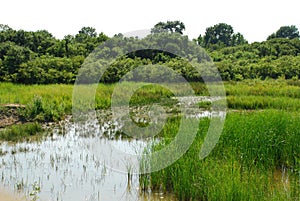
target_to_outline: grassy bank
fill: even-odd
[[[142,186],[145,190],[148,186],[154,190],[162,190],[172,192],[181,200],[299,200],[300,170],[300,130],[298,113],[300,109],[299,102],[300,94],[299,81],[273,80],[262,81],[258,80],[251,80],[240,82],[224,82],[227,96],[228,107],[237,111],[230,111],[227,117],[224,129],[219,142],[211,154],[203,160],[199,160],[199,151],[209,125],[210,119],[204,119],[200,121],[200,128],[195,140],[190,148],[180,159],[170,166],[160,171],[141,177]],[[0,104],[15,103],[24,105],[27,107],[18,109],[18,113],[23,121],[28,123],[10,126],[0,132],[0,140],[17,141],[30,137],[41,132],[40,123],[48,121],[59,121],[67,114],[72,114],[72,101],[73,85],[18,85],[7,83],[0,83]],[[167,104],[173,103],[164,100],[174,95],[171,91],[158,86],[145,86],[134,93],[130,100],[131,105],[141,105],[156,102]],[[116,84],[98,84],[95,96],[95,109],[104,109],[110,107],[112,93]],[[179,120],[171,118],[160,135],[164,139],[162,143],[169,144],[178,130]],[[203,83],[191,83],[196,95],[208,95],[207,89]],[[124,104],[123,99],[134,85],[126,82],[126,86],[117,97],[117,104]],[[80,95],[84,101],[88,94],[87,86],[81,85]],[[179,95],[185,95],[185,89],[173,85]],[[210,102],[199,103],[199,107],[207,108],[211,106]],[[159,149],[164,145],[160,144],[152,148]],[[214,86],[217,91],[220,86]]]
[[[200,123],[200,128],[194,142],[190,148],[180,159],[170,166],[160,171],[151,173],[148,181],[149,174],[141,178],[142,184],[149,184],[154,191],[161,189],[175,193],[179,200],[298,200],[300,193],[299,187],[300,183],[300,133],[299,118],[298,114],[272,110],[248,112],[232,112],[228,114],[223,132],[217,145],[210,155],[203,160],[199,160],[199,153],[205,135],[209,125],[209,119],[203,119]],[[167,126],[164,135],[164,140],[172,139],[177,132],[175,127]],[[160,145],[154,147],[154,150],[162,148]]]
[[[24,105],[27,107],[18,108],[16,112],[23,122],[54,122],[63,119],[65,115],[72,113],[72,98],[74,86],[62,84],[44,85],[24,85],[8,83],[0,83],[0,113],[3,116],[4,109],[1,105],[12,103]],[[300,106],[299,102],[300,94],[300,82],[293,80],[268,80],[264,81],[258,80],[247,80],[242,82],[224,82],[227,98],[228,105],[229,109],[248,110],[278,109],[288,111],[300,111]],[[175,93],[183,97],[187,92],[186,88],[175,84],[170,85],[171,91],[158,85],[145,86],[137,90],[130,99],[129,103],[133,106],[139,105],[143,105],[156,102],[166,105],[175,104],[170,98]],[[109,108],[111,103],[111,97],[117,84],[100,84],[96,86],[95,103],[95,109],[102,109]],[[121,105],[125,103],[124,99],[130,92],[134,85],[133,83],[125,83],[125,87],[121,88],[120,92],[114,100],[117,105]],[[207,88],[204,83],[195,82],[190,84],[196,95],[209,95]],[[76,106],[83,107],[90,102],[84,100],[89,94],[90,86],[83,85],[78,87],[80,92],[79,97],[83,98],[82,104]],[[207,109],[212,105],[208,102],[199,103],[199,107]],[[220,90],[220,86],[214,85],[216,91]]]
[[[229,108],[236,109],[262,109],[266,108],[285,109],[285,105],[290,105],[286,108],[288,109],[292,107],[298,109],[294,101],[300,98],[300,81],[272,80],[263,81],[259,80],[248,80],[241,82],[224,82],[225,89],[229,104]],[[44,108],[50,107],[45,110],[59,110],[59,113],[70,113],[72,109],[72,105],[73,85],[58,84],[50,85],[23,85],[8,83],[0,83],[0,104],[14,103],[27,105],[34,103],[36,97],[40,98]],[[131,99],[130,103],[134,105],[141,104],[146,104],[152,102],[159,101],[163,98],[167,98],[173,95],[171,91],[156,85],[151,86],[145,86],[138,90]],[[108,108],[110,104],[111,95],[114,91],[116,84],[99,84],[96,91],[95,98],[95,105],[96,109]],[[190,83],[196,95],[209,95],[207,88],[204,83]],[[171,89],[176,91],[180,95],[186,95],[186,88],[174,84]],[[120,95],[120,99],[127,95],[127,94],[134,85],[131,83],[126,83],[124,89]],[[82,88],[86,88],[87,90],[82,90],[82,96],[86,96],[89,88],[86,86],[81,86]],[[217,85],[214,90],[219,90]],[[275,101],[277,103],[271,103]]]
[[[0,130],[0,141],[9,141],[14,142],[28,140],[32,139],[36,139],[40,136],[42,136],[42,132],[43,130],[40,124],[36,122],[32,123],[28,123],[15,125],[9,126],[4,129]]]

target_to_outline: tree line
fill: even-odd
[[[111,38],[103,33],[97,33],[95,28],[91,27],[84,27],[75,35],[68,35],[60,40],[55,38],[52,34],[45,30],[34,31],[15,30],[6,25],[0,25],[0,81],[29,84],[74,83],[79,70],[87,56],[97,47],[109,39],[111,43],[124,44],[124,41],[133,40],[140,40],[136,38],[127,38],[119,34]],[[270,34],[266,41],[249,44],[241,33],[235,33],[233,27],[225,23],[220,23],[207,28],[205,34],[193,40],[194,43],[205,49],[216,65],[223,80],[237,80],[257,78],[262,79],[272,78],[299,79],[300,71],[300,49],[299,32],[296,26],[282,26],[275,32]],[[149,51],[136,52],[122,57],[110,66],[101,81],[104,82],[115,82],[127,72],[134,67],[141,65],[164,63],[183,75],[188,81],[201,81],[201,75],[195,71],[183,60],[167,52],[159,52]],[[174,33],[183,35],[185,28],[184,22],[176,21],[158,22],[151,30],[151,36],[154,41],[159,41],[157,34],[170,34]],[[166,46],[174,50],[182,48],[179,46],[183,44],[188,40],[187,36],[183,36],[179,41],[174,38]],[[189,51],[194,51],[192,47],[188,46],[184,49],[192,49]],[[145,75],[141,75],[141,77],[149,75],[146,68]],[[88,72],[86,76],[92,76],[92,72]],[[106,53],[103,49],[101,54]]]

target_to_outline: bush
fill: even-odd
[[[0,131],[0,140],[11,141],[15,142],[24,140],[41,133],[43,130],[40,124],[36,122],[32,123],[28,123],[24,124],[14,125],[10,127],[5,128],[5,129]]]
[[[27,121],[37,121],[42,122],[46,121],[46,122],[62,120],[60,119],[63,117],[64,111],[64,105],[61,103],[56,102],[58,101],[53,101],[47,100],[49,101],[43,101],[42,97],[36,96],[35,96],[33,100],[28,104],[27,105],[25,109],[20,112],[21,117],[25,119]]]

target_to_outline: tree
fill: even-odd
[[[0,42],[12,42],[19,46],[26,47],[33,51],[34,52],[39,53],[39,55],[45,54],[47,53],[47,49],[56,43],[57,41],[53,36],[52,34],[45,30],[39,30],[34,32],[21,30],[16,31],[10,28],[6,25],[0,25]]]
[[[0,25],[0,32],[4,31],[8,31],[13,29],[7,25],[1,24]]]
[[[96,29],[92,27],[83,27],[75,37],[78,42],[83,42],[88,38],[96,38],[97,36]]]
[[[231,46],[241,45],[246,44],[248,44],[248,42],[241,33],[236,33],[238,34],[234,34],[232,37],[231,42]]]
[[[205,47],[207,47],[211,44],[219,44],[221,43],[225,45],[226,46],[230,46],[232,37],[234,32],[232,26],[224,23],[220,23],[218,24],[207,28],[204,37],[204,43]]]
[[[25,62],[21,64],[16,77],[18,82],[28,84],[44,84],[61,83],[65,83],[69,84],[74,82],[75,80],[77,70],[83,61],[83,57],[77,57],[72,59],[64,57],[65,58],[56,57],[48,55],[42,55],[44,56],[37,57],[29,61]]]
[[[267,39],[268,40],[275,38],[284,38],[291,39],[298,38],[300,37],[299,32],[297,27],[293,25],[289,26],[284,26],[280,27],[278,31],[277,32],[270,35]]]
[[[75,44],[73,45],[77,46],[77,49],[81,49],[82,51],[82,48],[86,50],[82,52],[79,54],[82,55],[86,56],[90,53],[101,43],[108,39],[108,37],[103,33],[101,32],[98,36],[96,30],[97,29],[90,27],[83,27],[75,37]],[[68,44],[70,44],[69,42]]]
[[[0,58],[2,61],[2,65],[0,69],[0,80],[5,81],[16,81],[16,76],[17,72],[20,67],[21,64],[30,60],[34,55],[32,51],[26,47],[19,46],[11,42],[6,42],[4,43],[0,43]]]
[[[16,31],[12,29],[8,26],[6,25],[2,25],[1,23],[0,28],[0,43],[8,41],[13,41],[14,37],[15,39]]]
[[[168,32],[173,33],[175,32],[178,33],[183,34],[184,29],[185,31],[185,26],[183,22],[177,21],[168,21],[166,22],[160,22],[155,25],[151,30],[151,33]]]
[[[200,34],[197,39],[194,39],[195,42],[200,46],[204,46],[204,37]]]
[[[228,46],[234,46],[248,43],[245,39],[243,35],[240,33],[235,34],[232,26],[225,23],[220,23],[208,28],[207,28],[204,36],[203,37],[200,35],[197,40],[200,45],[202,44],[205,47],[210,47],[216,45],[221,46],[219,47]]]
[[[29,47],[32,51],[37,52],[40,54],[45,54],[48,48],[54,45],[57,41],[53,35],[46,30],[39,30],[35,32],[33,32],[31,33],[33,40],[33,44],[34,44],[32,48],[30,47]]]
[[[65,53],[65,54],[68,58],[70,54],[70,51],[69,44],[73,42],[71,41],[74,41],[74,37],[71,35],[66,35],[63,40],[64,41]]]

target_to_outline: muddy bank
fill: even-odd
[[[24,105],[14,104],[7,104],[5,105],[0,105],[0,128],[3,128],[14,124],[21,123],[22,123],[22,119],[20,116],[18,111],[20,110],[20,109],[25,107]]]

